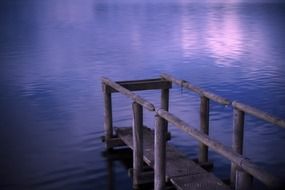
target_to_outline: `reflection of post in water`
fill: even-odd
[[[114,185],[116,181],[115,176],[115,171],[114,162],[119,161],[126,170],[127,170],[132,167],[132,153],[131,149],[125,148],[121,149],[113,149],[106,151],[102,152],[103,157],[105,157],[106,158],[107,166],[108,177],[107,182],[108,182],[107,189],[110,190],[115,190],[115,189]]]
[[[113,166],[113,161],[107,157],[107,169],[108,173],[107,184],[108,182],[107,187],[107,189],[110,190],[114,190],[114,181]]]

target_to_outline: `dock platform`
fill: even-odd
[[[213,174],[208,172],[175,148],[167,143],[166,148],[166,178],[174,185],[176,189],[183,190],[229,190],[231,189],[227,186],[218,178]],[[144,151],[143,158],[145,163],[150,167],[154,168],[154,131],[147,127],[143,127],[143,153]],[[123,128],[116,128],[115,130],[117,135],[129,148],[133,149],[132,127],[125,127]]]

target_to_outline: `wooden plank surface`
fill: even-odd
[[[166,148],[166,175],[169,180],[174,184],[177,189],[186,190],[193,190],[220,189],[222,190],[230,188],[223,184],[223,182],[212,174],[206,171],[193,161],[177,150],[172,146],[167,143]],[[153,149],[154,141],[154,131],[146,127],[143,127],[143,142],[144,160],[149,166],[154,167],[154,147]],[[132,127],[125,127],[123,128],[116,128],[116,132],[119,138],[129,147],[133,150],[132,135]]]
[[[203,173],[205,174],[187,175],[189,176],[176,177],[169,179],[178,190],[186,190],[184,189],[191,190],[229,190],[229,187],[225,186],[222,181],[213,175],[214,174],[208,173]]]

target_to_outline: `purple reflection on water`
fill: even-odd
[[[157,76],[163,72],[169,73],[192,82],[225,97],[242,101],[284,118],[285,108],[284,63],[285,53],[284,32],[284,4],[260,3],[227,3],[208,1],[209,3],[170,0],[161,2],[155,1],[112,1],[88,0],[84,1],[64,0],[37,1],[33,0],[21,1],[4,1],[0,2],[0,122],[0,180],[0,189],[108,189],[131,189],[131,183],[127,175],[125,165],[117,160],[113,160],[104,154],[104,146],[100,141],[100,137],[103,133],[103,106],[100,77],[107,76],[115,80],[142,79]],[[247,156],[278,175],[284,175],[285,156],[282,152],[285,135],[283,131],[249,117],[246,126],[247,130],[245,139]],[[176,88],[171,93],[171,111],[180,115],[188,122],[198,127],[199,106],[197,102],[198,97]],[[230,109],[211,104],[211,135],[226,144],[231,144],[232,126]],[[127,126],[131,124],[130,104],[128,100],[116,95],[114,99],[114,126]],[[178,131],[174,131],[173,143],[193,157],[196,156],[196,144]],[[215,161],[216,173],[223,178],[227,176],[228,163],[211,152],[211,158]],[[158,105],[159,95],[152,92],[143,94],[147,98]],[[144,122],[149,126],[153,125],[153,116],[147,115]],[[271,154],[265,154],[269,149]]]

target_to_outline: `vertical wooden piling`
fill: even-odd
[[[164,190],[165,186],[165,181],[166,163],[166,133],[167,135],[166,127],[163,120],[160,116],[156,115],[155,118],[155,129],[154,158],[154,190]]]
[[[169,110],[169,89],[162,89],[161,92],[161,109],[163,109],[167,111]],[[166,128],[166,131],[168,131],[168,122],[165,120],[163,120],[163,124]]]
[[[236,171],[236,175],[235,190],[251,190],[252,188],[253,177],[251,175],[244,171],[240,169],[237,169]]]
[[[242,155],[243,153],[243,146],[244,128],[244,112],[234,108],[233,113],[233,142],[232,147],[233,151],[237,153]],[[236,182],[235,183],[236,178],[236,174],[237,166],[232,161],[231,166],[231,186],[234,186]]]
[[[108,90],[108,86],[104,83],[102,83],[102,85],[104,96],[104,122],[105,136],[106,148],[109,149],[111,148],[109,144],[109,140],[113,137],[113,127],[112,120],[113,122],[112,115],[112,99],[110,90]]]
[[[200,101],[200,128],[201,132],[202,132],[207,135],[209,134],[209,100],[207,97],[203,96],[201,96]],[[207,163],[208,161],[208,146],[207,146],[200,142],[199,145],[199,154],[198,159],[199,163]]]
[[[132,105],[133,111],[133,147],[134,145],[133,154],[133,185],[135,189],[139,183],[139,178],[142,172],[143,166],[143,129],[142,131],[143,123],[143,109],[141,105],[135,102],[134,101]]]

